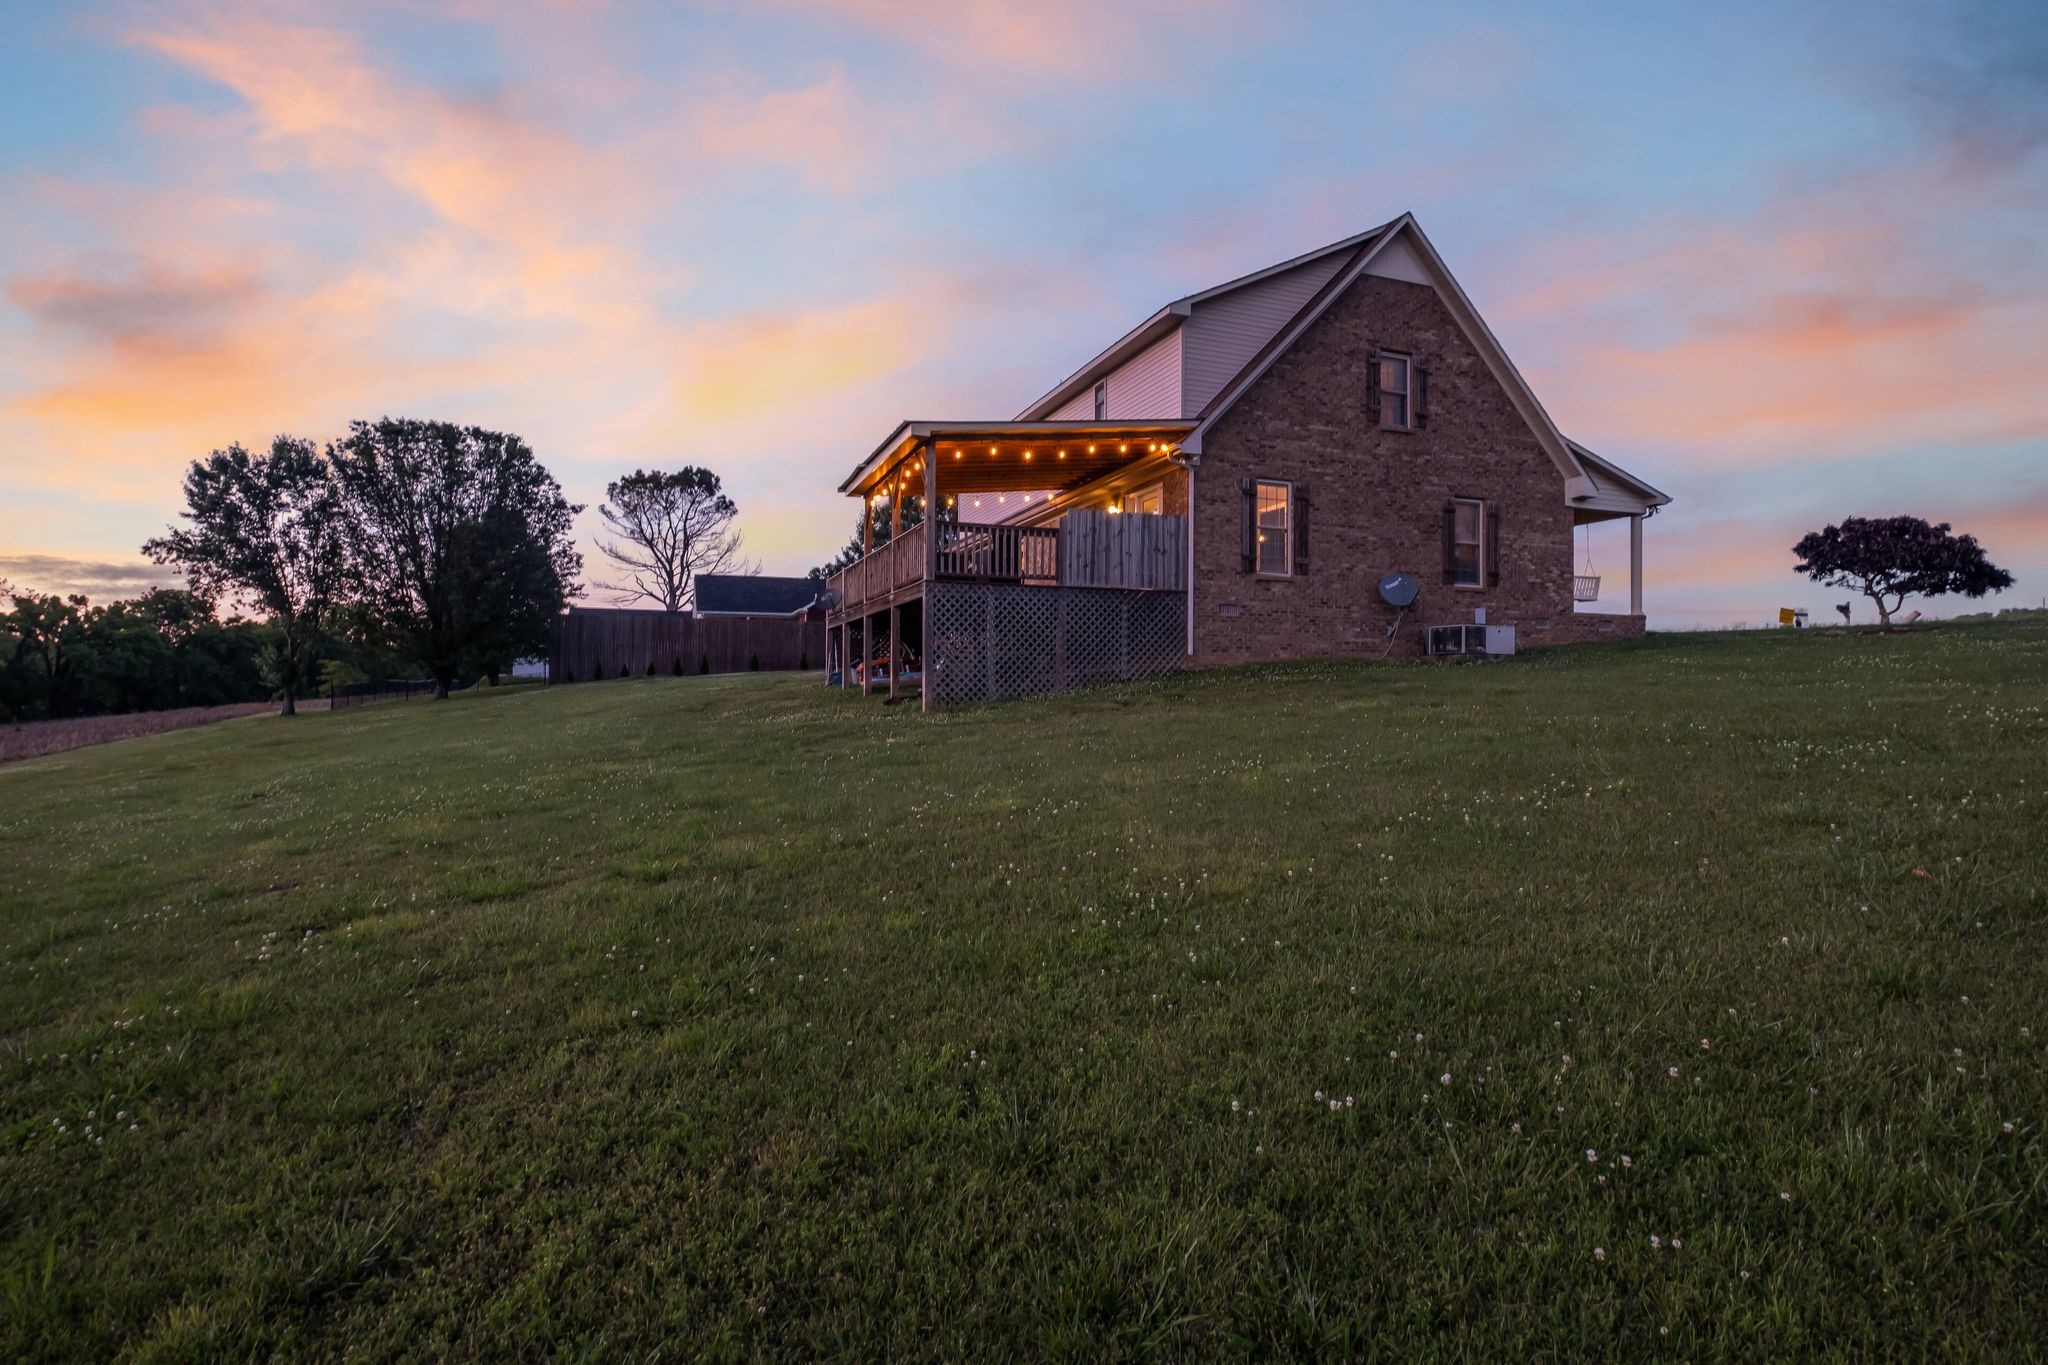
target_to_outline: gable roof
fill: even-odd
[[[1560,432],[1409,212],[1405,213],[1370,240],[1361,242],[1353,257],[1208,404],[1181,449],[1199,459],[1203,437],[1285,351],[1299,339],[1394,240],[1406,236],[1416,248],[1437,292],[1564,478],[1575,481],[1587,477],[1576,453]]]
[[[1042,419],[1180,325],[1196,306],[1320,260],[1356,250],[1396,225],[1398,219],[1327,245],[1170,302],[1021,411],[1016,419],[1023,422]]]
[[[807,577],[775,577],[760,575],[707,575],[696,576],[694,590],[695,608],[699,613],[786,615],[810,606],[820,592],[820,584]]]

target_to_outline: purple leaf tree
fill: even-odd
[[[1827,586],[1852,589],[1868,597],[1875,604],[1883,629],[1891,630],[1891,619],[1908,597],[1957,593],[1974,599],[2012,586],[2012,575],[1991,563],[1973,536],[1953,534],[1948,523],[1932,524],[1918,517],[1898,516],[1887,518],[1850,517],[1804,536],[1792,549],[1799,560],[1795,570]]]

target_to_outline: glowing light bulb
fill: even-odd
[[[1095,454],[1097,449],[1094,444],[1090,444],[1087,448],[1087,453],[1091,455]]]
[[[997,453],[997,447],[993,445],[989,449],[989,454],[994,457]]]
[[[1026,461],[1030,461],[1033,457],[1032,451],[1026,450],[1023,455],[1023,459]]]
[[[1119,449],[1120,453],[1128,453],[1129,447],[1128,442],[1120,445]]]

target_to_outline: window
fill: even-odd
[[[1484,502],[1471,499],[1458,499],[1453,502],[1452,579],[1454,586],[1477,587],[1484,583]]]
[[[1255,490],[1256,520],[1256,571],[1263,575],[1289,575],[1292,565],[1290,487],[1287,483],[1259,481]]]
[[[1105,378],[1096,382],[1093,395],[1094,418],[1099,421],[1106,419],[1107,411],[1107,379]]]
[[[1127,494],[1123,500],[1123,511],[1129,514],[1160,514],[1163,510],[1163,487],[1159,483]]]
[[[1411,423],[1411,362],[1407,356],[1383,353],[1377,359],[1377,387],[1379,398],[1379,424],[1384,427],[1407,429]]]

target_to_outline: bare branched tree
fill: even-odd
[[[680,612],[693,601],[694,580],[701,574],[755,573],[759,568],[741,555],[742,535],[733,526],[738,507],[723,492],[720,478],[710,470],[686,466],[674,472],[638,471],[607,485],[607,501],[597,510],[615,538],[597,540],[598,548],[617,568],[620,581],[596,583],[621,606],[645,599],[670,612]]]

